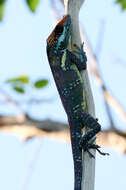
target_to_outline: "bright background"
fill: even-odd
[[[42,91],[42,97],[53,97],[54,101],[50,104],[44,104],[30,109],[30,114],[37,118],[45,119],[46,118],[50,118],[54,120],[67,121],[66,115],[62,107],[52,76],[48,63],[46,53],[46,39],[52,30],[55,24],[54,18],[47,0],[42,1],[35,14],[30,13],[25,3],[19,0],[10,0],[7,4],[6,14],[4,20],[0,25],[0,81],[3,81],[10,77],[13,77],[25,73],[34,79],[39,77],[48,78],[50,82],[48,87]],[[45,190],[64,190],[73,189],[73,166],[71,148],[71,144],[45,139],[32,139],[25,143],[21,142],[17,137],[1,133],[0,134],[0,189],[9,190],[33,190],[35,189],[40,190],[44,189]],[[120,7],[114,4],[114,1],[110,0],[103,1],[99,0],[88,0],[82,8],[80,15],[80,21],[84,26],[94,50],[96,49],[96,44],[99,37],[99,29],[103,20],[105,24],[104,40],[101,53],[99,58],[99,62],[102,75],[108,87],[119,100],[126,110],[126,104],[125,99],[126,95],[126,91],[124,87],[124,82],[126,69],[125,64],[126,57],[125,46],[126,42],[125,38],[126,30],[125,22],[126,18],[126,12],[122,13]],[[110,153],[110,157],[103,157],[97,154],[96,163],[96,188],[94,189],[101,190],[112,189],[116,190],[121,189],[125,189],[126,185],[125,175],[126,177],[126,156],[123,156],[111,149],[105,148],[103,150]],[[94,78],[91,76],[91,81],[96,107],[96,113],[104,129],[109,125],[102,99],[100,88],[96,88]],[[4,106],[0,106],[0,113],[9,114],[15,114],[16,110],[10,106],[9,109]],[[112,111],[115,123],[122,129],[125,129],[124,122],[120,120],[118,116]],[[117,57],[121,58],[122,62],[117,62]]]

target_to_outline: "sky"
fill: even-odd
[[[38,94],[42,97],[53,98],[53,103],[46,103],[39,106],[33,107],[29,110],[30,114],[37,118],[42,119],[49,118],[60,121],[67,122],[67,118],[60,101],[52,76],[47,59],[46,52],[46,40],[55,25],[55,21],[47,0],[42,1],[35,14],[30,13],[25,3],[19,0],[12,0],[7,2],[6,14],[4,20],[0,25],[0,81],[3,81],[10,77],[17,76],[24,73],[29,75],[33,80],[37,78],[49,78],[49,86]],[[32,139],[25,143],[21,142],[17,137],[8,134],[0,133],[0,189],[9,190],[31,190],[35,189],[56,190],[73,189],[73,168],[71,148],[70,144],[44,138],[45,139]],[[96,45],[99,38],[99,31],[103,20],[105,24],[103,44],[99,59],[99,65],[103,78],[111,92],[117,97],[126,110],[125,95],[126,97],[126,90],[124,90],[124,83],[126,68],[124,64],[116,62],[116,57],[121,58],[125,63],[126,59],[125,54],[125,42],[126,26],[124,25],[126,16],[126,12],[122,13],[120,7],[113,3],[115,2],[111,0],[102,1],[98,0],[93,1],[87,0],[83,6],[80,13],[80,23],[82,23],[87,33],[94,50],[96,50]],[[123,156],[109,148],[103,148],[104,151],[110,153],[110,157],[101,157],[98,153],[96,159],[96,182],[95,189],[99,190],[114,189],[124,189],[126,185],[125,174],[126,176],[126,156]],[[109,125],[101,95],[101,90],[96,85],[94,78],[90,77],[96,108],[96,114],[105,130]],[[0,113],[9,114],[15,114],[17,110],[10,105],[9,107],[3,106],[0,107]],[[116,124],[121,129],[125,129],[125,123],[111,110]]]

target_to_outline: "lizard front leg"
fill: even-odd
[[[60,54],[61,60],[61,67],[65,70],[69,70],[71,66],[75,65],[76,67],[76,73],[78,69],[78,73],[79,72],[86,69],[87,68],[86,61],[87,63],[87,58],[84,51],[83,50],[83,44],[80,49],[77,45],[77,49],[76,54],[68,49],[60,50],[55,50],[55,54],[57,55]]]
[[[83,50],[83,43],[80,48],[79,46],[78,48],[78,46],[74,44],[75,48],[76,46],[76,51],[71,51],[67,49],[67,53],[69,57],[71,63],[74,63],[77,67],[79,71],[85,70],[87,67],[87,63],[86,65],[87,59],[85,52]]]

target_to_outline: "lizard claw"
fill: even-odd
[[[76,49],[75,48],[74,52],[79,55],[81,60],[86,60],[87,62],[87,58],[85,53],[83,49],[84,44],[83,42],[80,46],[80,48],[77,44],[73,44],[73,45]]]
[[[81,50],[81,49],[77,44],[73,44],[73,45],[76,49],[75,48],[74,53],[79,54],[80,54]]]
[[[80,148],[81,148],[85,151],[87,151],[89,155],[93,158],[95,158],[93,154],[89,151],[89,149],[93,149],[97,150],[100,154],[104,156],[109,155],[109,153],[105,153],[99,150],[99,148],[101,148],[99,145],[90,143],[86,143],[85,146],[80,144]]]
[[[81,46],[80,48],[77,44],[73,44],[73,45],[79,52],[82,51],[83,51],[84,41],[81,45]]]

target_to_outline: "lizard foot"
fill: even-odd
[[[105,153],[99,150],[99,148],[101,148],[99,145],[90,143],[86,143],[85,145],[80,144],[80,148],[81,148],[85,151],[87,151],[90,156],[90,157],[95,158],[93,154],[89,151],[89,149],[93,149],[97,150],[100,154],[104,156],[109,155],[109,153]]]
[[[75,52],[74,53],[78,54],[81,58],[82,59],[87,61],[86,53],[85,53],[83,49],[84,43],[82,43],[80,47],[76,44],[72,45],[77,49],[73,51]]]
[[[83,53],[84,41],[81,45],[81,47],[80,47],[76,44],[72,44],[75,46],[73,47],[77,47],[75,48],[79,51],[78,52],[82,51]]]

